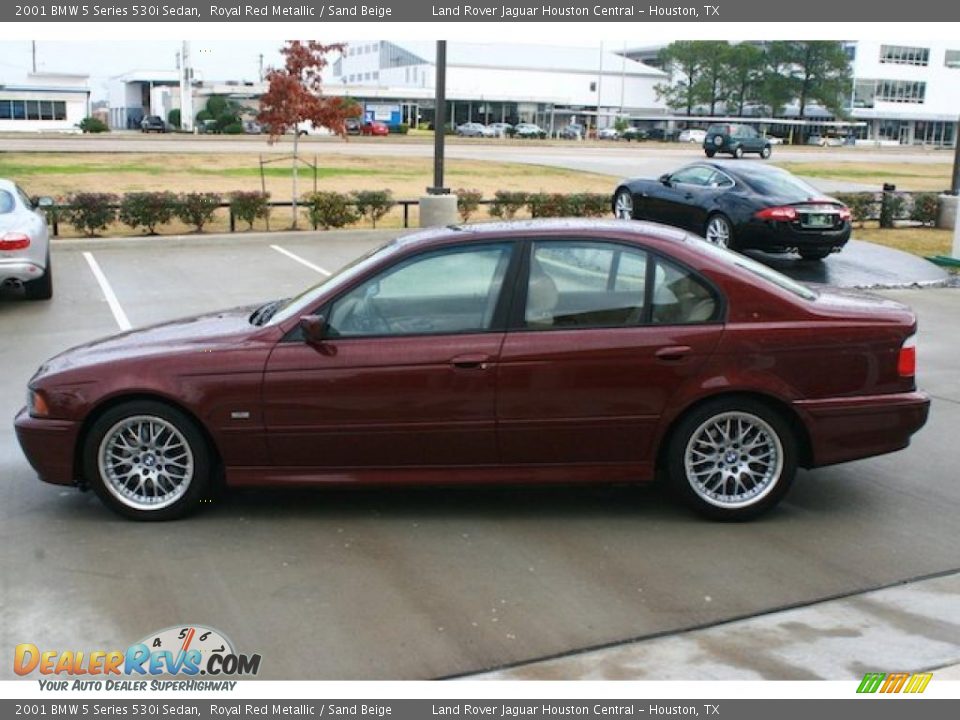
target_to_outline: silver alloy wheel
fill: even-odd
[[[709,220],[706,229],[706,239],[711,243],[721,247],[728,248],[730,244],[731,229],[729,223],[724,217],[717,215]]]
[[[747,507],[760,501],[776,487],[781,478],[784,464],[784,453],[781,441],[775,430],[761,418],[748,412],[732,411],[716,415],[703,422],[691,435],[684,453],[684,467],[687,479],[694,492],[706,502],[717,507],[731,509]]]
[[[157,510],[168,507],[178,501],[187,491],[194,477],[194,454],[185,436],[175,425],[160,417],[149,415],[139,415],[125,418],[111,427],[101,442],[97,453],[98,468],[105,487],[121,503],[137,510]]]
[[[622,191],[617,194],[615,202],[615,216],[619,219],[633,219],[633,200],[630,191]]]

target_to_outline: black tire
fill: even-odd
[[[771,156],[772,150],[771,146],[767,145],[762,148],[760,154],[761,158],[766,160]]]
[[[712,158],[716,155],[716,151],[711,149],[706,149],[705,152],[706,157],[711,158]]]
[[[46,264],[44,273],[40,278],[24,283],[25,297],[29,300],[48,300],[52,298],[53,290],[53,274],[49,254],[46,259]]]
[[[800,250],[799,254],[802,259],[806,261],[821,261],[831,254],[831,249],[826,249],[824,250]]]
[[[743,157],[744,153],[742,146],[737,146],[733,151],[733,157],[737,159],[741,159]]]
[[[683,417],[672,433],[667,445],[667,465],[668,481],[674,493],[693,510],[710,519],[722,521],[743,521],[753,519],[772,509],[787,493],[795,477],[797,457],[796,439],[789,423],[777,412],[762,402],[749,398],[730,396],[709,401],[691,411]],[[711,461],[703,452],[691,449],[698,445],[692,438],[701,436],[712,422],[724,423],[725,419],[743,418],[744,425],[756,422],[753,428],[758,431],[755,440],[770,434],[769,445],[778,449],[771,454],[771,477],[748,488],[751,478],[737,480],[747,497],[723,497],[726,490],[739,490],[738,486],[732,486],[735,470],[729,469],[730,476],[727,480],[721,477],[725,471],[721,468],[710,469]],[[748,452],[737,442],[715,451],[725,462],[732,454],[743,453],[731,462],[742,468]],[[699,463],[703,473],[713,472],[703,484],[688,474],[687,454],[692,458],[703,456],[701,460],[690,460],[693,468]],[[758,462],[749,465],[759,471],[763,464]],[[706,485],[717,482],[712,493]],[[711,500],[704,495],[718,496]]]
[[[621,188],[616,192],[613,203],[613,213],[616,219],[637,219],[637,213],[635,204],[634,204],[632,195],[629,189],[625,188]],[[630,208],[629,217],[621,217],[619,207],[625,201]]]
[[[206,438],[195,422],[183,412],[161,402],[150,400],[138,400],[124,403],[107,410],[93,423],[86,435],[83,447],[83,466],[85,479],[107,507],[125,518],[143,521],[166,521],[184,517],[197,510],[202,500],[208,498],[211,491],[212,456]],[[158,419],[176,429],[189,448],[193,466],[192,474],[183,482],[189,483],[175,501],[156,509],[149,509],[134,499],[126,503],[120,499],[118,490],[101,474],[99,456],[108,434],[116,432],[118,425],[134,418]],[[161,458],[158,463],[172,461]]]

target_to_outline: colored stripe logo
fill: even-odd
[[[887,694],[896,693],[907,693],[916,694],[923,693],[932,678],[932,673],[901,673],[866,673],[857,689],[857,693],[869,694],[878,692]]]

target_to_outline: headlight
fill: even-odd
[[[46,398],[42,392],[28,388],[27,405],[29,413],[32,417],[44,418],[49,416],[49,407]]]

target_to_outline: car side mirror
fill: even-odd
[[[670,174],[664,174],[659,177],[659,182],[666,186],[670,186],[671,182],[671,178]]]
[[[35,207],[42,208],[46,208],[51,207],[55,204],[52,198],[47,196],[42,196],[35,199]]]
[[[320,315],[309,315],[300,317],[299,326],[307,343],[311,345],[322,345],[326,334],[327,322],[324,316]]]

